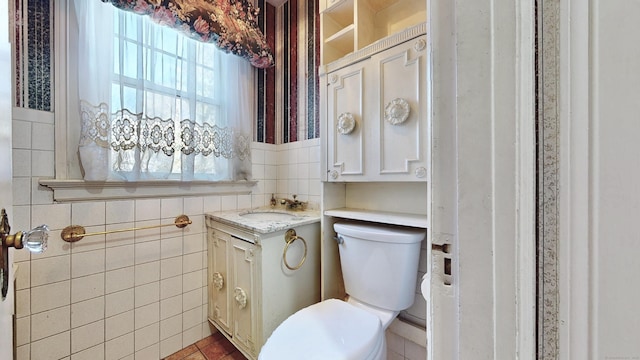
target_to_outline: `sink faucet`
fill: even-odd
[[[293,200],[285,198],[281,199],[280,200],[280,204],[285,205],[287,209],[294,210],[305,210],[306,206],[307,206],[307,202],[302,202],[296,199],[298,195],[293,195]]]

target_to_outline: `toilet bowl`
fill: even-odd
[[[425,230],[369,223],[337,223],[333,225],[337,234],[341,266],[348,300],[328,299],[297,311],[278,326],[269,337],[261,349],[258,360],[297,360],[301,359],[334,360],[381,360],[386,358],[385,330],[401,310],[411,307],[414,299],[420,245],[425,236]]]
[[[380,360],[385,358],[386,348],[384,328],[379,318],[374,314],[348,302],[335,299],[329,299],[305,308],[295,313],[285,320],[272,334],[262,348],[258,360],[297,360],[301,359],[334,360]]]

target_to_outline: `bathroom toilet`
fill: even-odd
[[[320,360],[378,360],[386,358],[385,330],[400,312],[413,304],[417,280],[418,263],[421,243],[427,233],[424,229],[420,229],[370,223],[335,223],[344,283],[348,296],[347,300],[328,299],[299,310],[284,321],[275,329],[260,351],[259,360],[315,359]]]

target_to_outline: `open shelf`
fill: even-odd
[[[420,215],[373,210],[349,208],[338,208],[340,209],[325,210],[323,215],[347,219],[366,221],[396,225],[424,228],[428,228],[428,218],[424,215]]]
[[[325,7],[321,7],[321,36],[323,41],[322,56],[322,63],[327,64],[353,52],[360,50],[374,43],[425,21],[426,17],[426,3],[422,0],[326,0]],[[335,46],[335,42],[339,42],[339,46]]]

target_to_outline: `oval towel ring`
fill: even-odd
[[[307,253],[307,244],[304,238],[297,236],[295,230],[289,228],[285,234],[285,240],[286,244],[283,251],[283,261],[286,267],[290,270],[298,270],[304,263],[306,259]],[[288,263],[286,258],[286,254],[290,245],[298,239],[302,241],[304,246],[304,252],[303,256],[298,265],[292,267]]]

